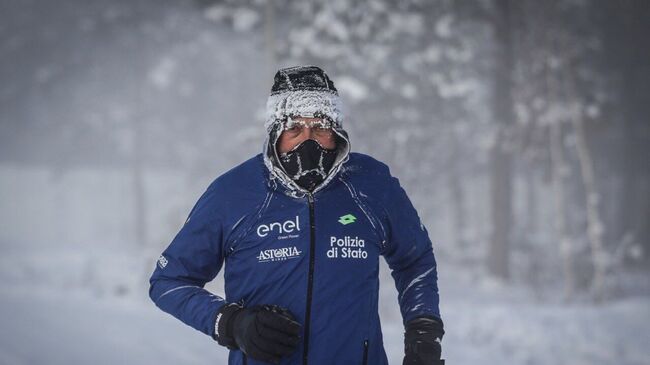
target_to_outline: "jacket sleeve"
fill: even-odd
[[[153,302],[162,310],[172,315],[188,325],[214,338],[214,326],[217,312],[226,303],[222,297],[215,295],[204,289],[204,285],[214,279],[223,264],[222,231],[220,220],[217,215],[218,205],[214,189],[208,188],[195,205],[184,225],[157,261],[156,267],[150,279],[149,295]]]
[[[439,309],[439,296],[437,282],[437,268],[436,261],[428,234],[415,209],[397,178],[393,177],[389,174],[389,183],[384,195],[384,211],[387,224],[386,241],[382,252],[391,270],[398,293],[398,300],[404,324],[414,318],[422,316],[434,316],[441,320]]]

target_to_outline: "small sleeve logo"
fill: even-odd
[[[168,261],[162,254],[157,261],[158,262],[158,266],[162,269],[165,268],[168,262]]]

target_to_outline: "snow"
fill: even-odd
[[[238,32],[248,32],[261,22],[260,16],[258,13],[246,7],[229,7],[221,4],[217,4],[206,8],[203,15],[208,19],[217,23],[229,18],[232,21],[233,29]]]
[[[366,86],[354,77],[346,76],[338,76],[335,84],[341,95],[353,102],[358,102],[363,100],[368,97],[368,90]]]
[[[152,69],[149,74],[149,79],[154,85],[160,89],[166,89],[172,84],[173,80],[174,73],[176,69],[176,65],[174,60],[169,58],[162,58]]]
[[[460,81],[456,80],[450,81],[446,75],[435,73],[429,76],[430,80],[437,88],[441,97],[447,99],[464,96],[466,96],[476,91],[479,87],[477,83],[473,80],[464,80]]]
[[[563,364],[572,365],[629,364],[647,364],[650,359],[650,351],[645,344],[650,336],[648,321],[650,317],[650,300],[646,297],[620,300],[601,305],[580,303],[564,304],[550,297],[547,303],[540,303],[531,299],[531,293],[504,285],[496,286],[480,280],[472,284],[472,277],[463,278],[458,282],[450,283],[444,272],[441,276],[442,303],[441,307],[447,330],[443,343],[443,353],[450,363],[465,364]]]
[[[314,27],[321,30],[330,35],[336,39],[340,41],[347,41],[349,38],[349,36],[347,28],[342,22],[338,20],[337,15],[330,11],[320,11],[316,16],[314,20]]]
[[[210,358],[216,363],[225,364],[227,353],[206,336],[163,314],[149,303],[142,300],[127,300],[113,297],[101,298],[89,293],[30,288],[30,290],[10,290],[2,288],[2,313],[0,317],[0,324],[3,328],[0,349],[0,363],[9,365],[16,364],[161,364],[203,364]]]
[[[650,283],[648,269],[620,263],[625,257],[639,263],[648,254],[631,230],[623,235],[623,243],[607,242],[616,252],[611,277],[620,287],[598,305],[579,298],[565,303],[561,297],[563,284],[558,250],[570,249],[576,259],[588,249],[585,232],[559,237],[553,230],[554,214],[551,186],[542,164],[516,158],[513,200],[516,218],[512,233],[531,242],[513,245],[513,285],[488,279],[483,273],[490,227],[488,152],[497,141],[491,118],[491,28],[460,17],[456,9],[441,2],[421,14],[397,3],[372,1],[360,8],[342,0],[315,5],[298,1],[289,8],[278,4],[271,18],[265,1],[241,2],[89,2],[67,0],[61,3],[8,2],[0,26],[3,37],[2,129],[4,158],[0,173],[0,364],[225,364],[227,351],[205,336],[158,309],[148,298],[148,279],[161,252],[185,220],[194,202],[213,178],[262,149],[264,106],[275,67],[314,62],[324,67],[351,108],[348,129],[354,149],[385,161],[401,180],[428,227],[438,255],[442,314],[447,328],[442,351],[449,364],[546,365],[650,365]],[[527,153],[543,161],[548,159],[547,127],[580,116],[595,120],[599,138],[589,139],[598,155],[616,156],[624,130],[613,126],[621,121],[608,108],[608,100],[619,101],[634,95],[607,86],[621,74],[615,65],[601,76],[579,76],[591,82],[576,89],[580,104],[536,90],[515,99],[517,116],[532,128]],[[615,159],[593,159],[601,173],[603,217],[589,227],[594,236],[617,229],[618,221],[631,223],[645,219],[617,203],[626,184]],[[536,35],[517,33],[523,51],[538,47],[531,70],[517,70],[514,77],[542,90],[534,72],[549,64],[551,81],[560,82],[561,69],[573,58],[580,67],[592,53],[556,51],[535,41]],[[382,262],[380,307],[385,344],[391,364],[401,364],[403,330],[393,280]],[[137,142],[143,145],[147,242],[136,240],[132,156]],[[584,231],[582,181],[570,180],[566,204],[578,206],[567,223]],[[461,202],[448,192],[449,167],[457,168],[464,196]],[[578,177],[571,152],[560,166],[560,175]],[[534,209],[533,231],[520,224],[529,208]],[[570,132],[561,139],[569,152],[579,144]],[[454,209],[458,205],[464,212],[463,227],[455,227]],[[216,294],[224,294],[221,276],[207,287]],[[535,280],[516,277],[526,264],[542,269],[524,271]],[[585,35],[583,46],[612,48],[591,39]],[[272,53],[266,41],[271,28],[277,49]],[[535,197],[532,207],[524,196],[529,189]],[[640,179],[634,193],[647,194]],[[135,132],[135,124],[142,125],[144,138]],[[573,28],[554,28],[560,36]],[[575,267],[582,274],[589,275],[589,268]],[[526,280],[539,289],[522,288]],[[571,248],[562,243],[567,237],[573,240]],[[634,137],[629,146],[645,140]]]
[[[415,85],[408,83],[409,84],[404,84],[401,88],[401,95],[405,98],[409,99],[413,99],[417,96],[418,92],[417,88]]]
[[[389,26],[394,28],[396,33],[402,33],[409,35],[417,35],[423,32],[425,27],[424,22],[424,18],[422,14],[412,13],[406,13],[402,14],[396,13],[389,13],[388,16],[388,23],[391,25]]]
[[[435,45],[431,45],[424,51],[423,56],[426,61],[430,63],[434,63],[438,62],[441,58],[441,50]]]
[[[93,254],[77,250],[73,252],[14,252],[1,257],[0,286],[0,325],[3,329],[0,339],[0,364],[14,365],[31,364],[181,364],[226,364],[227,350],[217,345],[213,340],[158,309],[148,298],[148,275],[155,265],[157,256],[153,253],[122,252],[118,254],[105,250]],[[450,364],[573,365],[645,365],[650,361],[650,348],[646,345],[650,334],[650,297],[633,297],[597,305],[581,303],[565,304],[553,297],[543,302],[535,301],[530,291],[472,275],[460,267],[449,266],[439,258],[440,272],[441,308],[446,330],[443,342],[443,356]],[[383,285],[380,294],[380,309],[385,345],[391,364],[401,364],[402,348],[402,328],[396,293],[386,265],[382,261],[381,272]],[[220,275],[207,288],[217,294],[222,294],[222,279]]]
[[[249,31],[258,24],[260,20],[260,16],[256,12],[244,7],[234,9],[233,14],[233,27],[236,31],[243,32]]]
[[[445,15],[440,18],[436,23],[435,28],[435,32],[437,36],[444,39],[449,38],[452,34],[452,25],[454,18],[450,15]]]

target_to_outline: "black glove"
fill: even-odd
[[[405,327],[405,356],[403,361],[403,365],[444,365],[444,360],[441,360],[441,346],[440,342],[444,333],[442,320],[432,317],[418,317],[408,322]]]
[[[299,335],[301,326],[287,309],[273,305],[259,305],[248,308],[244,308],[236,304],[229,304],[222,307],[217,316],[215,334],[215,338],[218,343],[231,349],[239,348],[246,355],[257,360],[277,364],[281,358],[293,352],[298,344],[300,339]]]

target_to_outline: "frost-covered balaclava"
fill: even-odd
[[[272,178],[276,178],[289,188],[291,195],[298,196],[317,191],[324,187],[339,170],[343,162],[347,160],[350,148],[348,137],[342,126],[342,104],[334,84],[323,70],[315,66],[298,66],[280,69],[274,77],[274,84],[267,102],[267,113],[265,126],[268,133],[264,149],[264,159]],[[292,117],[304,117],[319,118],[335,132],[336,146],[333,150],[326,150],[314,140],[309,139],[299,144],[286,154],[279,155],[276,144],[283,131],[292,120]]]

